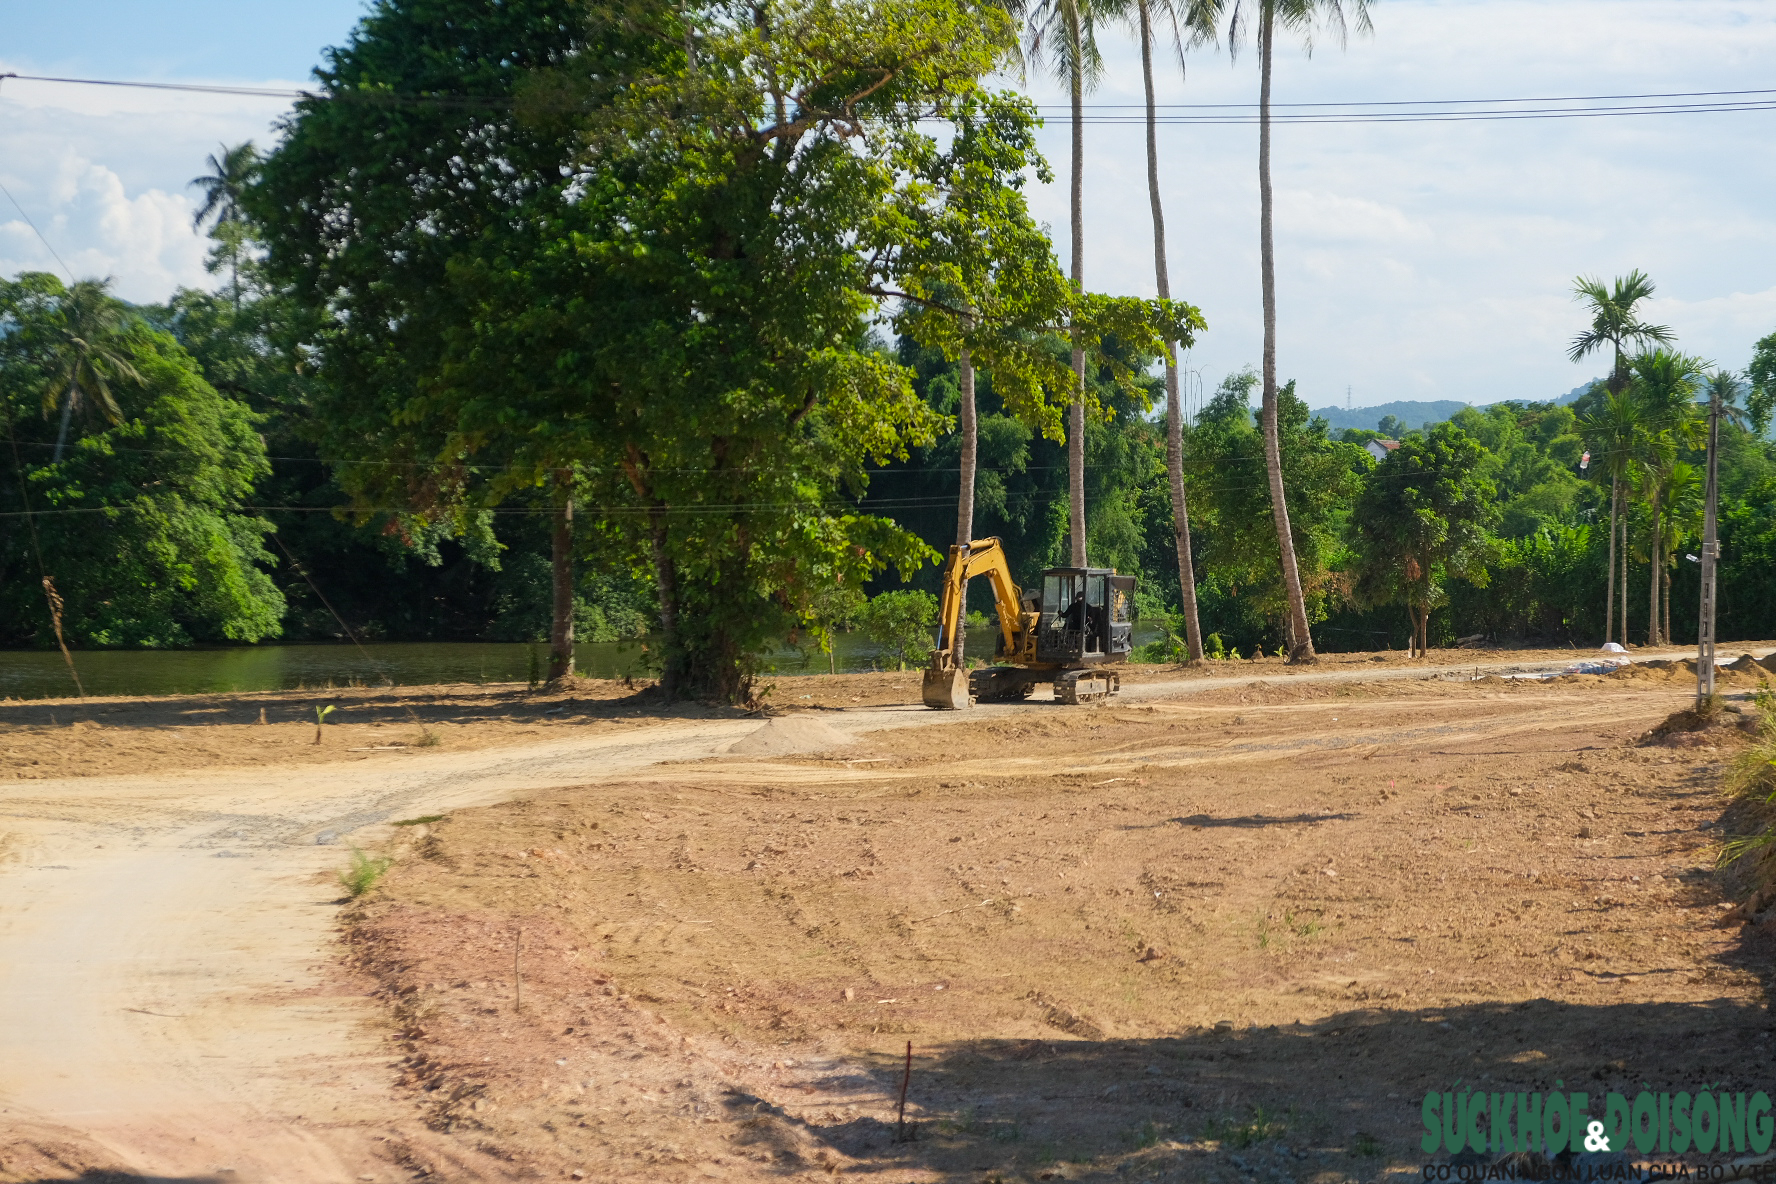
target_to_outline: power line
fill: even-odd
[[[1714,98],[1755,95],[1776,95],[1776,88],[1693,92],[1651,92],[1647,93],[1568,96],[1538,96],[1506,98],[1346,101],[1297,102],[1272,102],[1271,108],[1370,107],[1403,106],[1449,106],[1469,104],[1592,102],[1682,98]],[[1259,103],[1225,103],[1193,104],[1156,104],[1157,109],[1259,109]],[[1126,108],[1146,109],[1144,104],[1084,103],[1084,107],[1093,109]]]
[[[1776,110],[1776,88],[1691,92],[1653,92],[1638,94],[1446,99],[1334,101],[1272,104],[1271,122],[1278,124],[1335,124],[1490,121],[1619,117],[1650,115],[1734,113]],[[138,89],[296,101],[349,101],[391,105],[500,108],[512,106],[511,96],[408,94],[368,89],[326,91],[244,86],[6,74],[23,82]],[[1157,104],[1156,122],[1172,125],[1248,125],[1258,122],[1257,104],[1247,103]],[[1145,108],[1140,104],[1085,104],[1084,123],[1113,124],[1145,122]],[[1071,123],[1070,109],[1043,104],[1037,108],[1047,123]],[[1559,106],[1529,106],[1525,104],[1564,104]],[[1668,100],[1709,100],[1700,102],[1673,102]]]

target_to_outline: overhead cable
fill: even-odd
[[[1776,88],[1693,92],[1654,92],[1639,94],[1271,103],[1272,124],[1337,124],[1494,121],[1620,117],[1652,115],[1737,113],[1776,110]],[[499,108],[512,106],[512,97],[439,93],[407,94],[372,88],[353,88],[333,91],[229,85],[44,76],[9,73],[0,75],[27,82],[137,89],[295,101],[352,101],[382,105]],[[1171,125],[1250,125],[1260,121],[1259,105],[1251,103],[1156,104],[1155,122]],[[1138,104],[1084,103],[1082,123],[1113,124],[1146,122],[1145,107]],[[1070,107],[1045,103],[1037,108],[1046,123],[1071,123]]]

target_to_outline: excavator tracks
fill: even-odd
[[[1099,670],[1066,671],[1054,679],[1054,691],[1056,700],[1065,704],[1080,704],[1102,701],[1120,690],[1120,677],[1117,673]]]

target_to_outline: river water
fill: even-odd
[[[408,643],[263,646],[167,651],[75,651],[74,662],[87,695],[118,696],[240,692],[357,685],[523,682],[544,672],[546,647],[516,643]],[[71,696],[75,686],[58,651],[0,651],[0,698],[26,699]],[[576,645],[576,669],[584,676],[609,678],[646,677],[649,667],[644,641]],[[857,633],[837,633],[833,665],[842,672],[882,669],[884,660],[879,648]],[[762,667],[767,676],[827,673],[829,665],[826,653],[785,649],[768,656]],[[993,631],[986,628],[968,630],[967,653],[984,657],[993,651]],[[1137,645],[1158,631],[1137,629]]]

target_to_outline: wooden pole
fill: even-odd
[[[1697,708],[1701,708],[1715,693],[1716,574],[1719,551],[1717,514],[1718,494],[1718,451],[1721,408],[1720,394],[1716,391],[1710,401],[1706,469],[1704,538],[1701,559],[1701,583],[1698,634],[1697,685]]]

